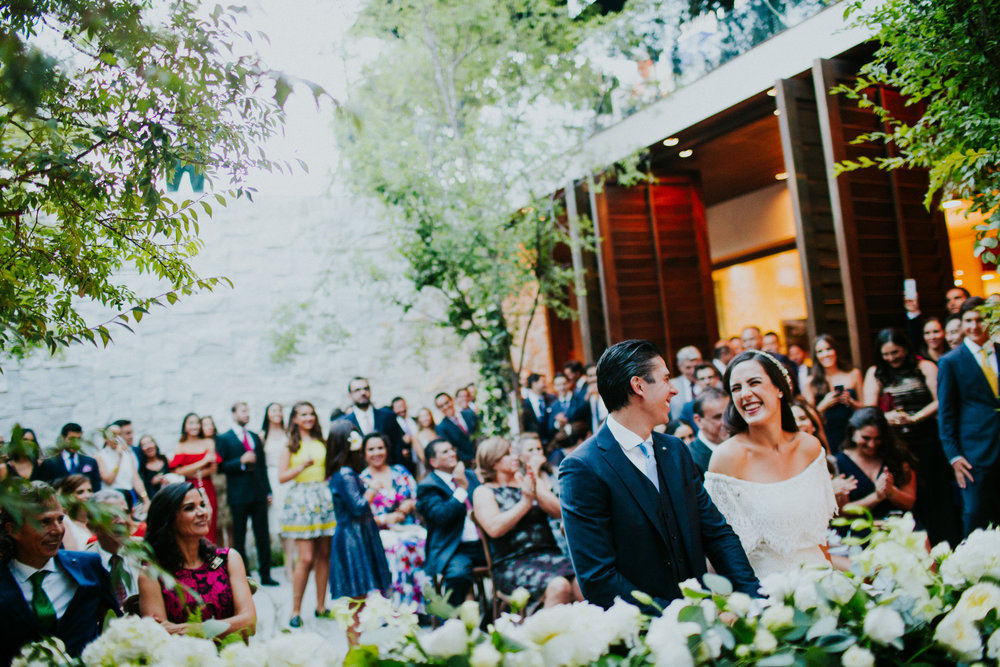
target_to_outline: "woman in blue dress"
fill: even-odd
[[[814,362],[808,383],[803,388],[803,393],[809,401],[822,414],[831,454],[837,454],[845,442],[847,423],[854,411],[863,405],[859,398],[862,394],[862,379],[861,372],[853,366],[847,357],[842,354],[835,339],[829,335],[821,334],[813,342],[813,356]]]

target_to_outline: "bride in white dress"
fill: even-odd
[[[705,487],[715,504],[739,537],[758,578],[804,565],[830,566],[826,551],[826,535],[829,522],[837,508],[822,444],[814,436],[798,431],[791,407],[792,392],[788,373],[775,358],[765,352],[747,351],[733,359],[724,377],[724,388],[732,399],[724,415],[725,426],[732,437],[720,445],[713,454],[705,480]]]

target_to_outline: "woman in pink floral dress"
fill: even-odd
[[[429,580],[423,570],[425,554],[426,530],[418,524],[415,514],[416,500],[416,481],[402,465],[389,466],[387,462],[387,448],[383,435],[370,432],[363,440],[363,450],[367,467],[359,474],[367,489],[366,494],[378,527],[392,575],[393,600],[397,604],[415,602],[422,611],[423,591],[429,584]]]

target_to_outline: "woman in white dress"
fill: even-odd
[[[295,549],[294,540],[280,538],[281,516],[289,485],[280,483],[278,475],[279,465],[283,451],[286,447],[288,439],[283,413],[283,407],[280,403],[272,402],[266,406],[261,431],[263,438],[268,477],[272,493],[272,501],[268,509],[268,525],[273,541],[279,541],[285,557],[285,571],[287,579],[291,581],[293,572]]]
[[[786,370],[775,358],[765,352],[749,351],[738,355],[728,367],[724,379],[724,388],[732,399],[724,415],[725,426],[732,437],[720,445],[713,454],[705,480],[705,487],[715,503],[739,537],[758,578],[804,565],[830,566],[826,551],[827,527],[837,508],[823,448],[818,438],[798,430],[791,408],[792,396],[791,383]]]

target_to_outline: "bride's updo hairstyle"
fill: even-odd
[[[730,401],[726,408],[723,418],[724,425],[730,434],[744,433],[748,431],[748,425],[736,406],[736,398],[732,396],[730,381],[733,370],[743,362],[754,362],[761,366],[773,385],[781,392],[780,403],[781,427],[783,431],[793,433],[799,431],[791,406],[793,398],[793,392],[791,388],[791,381],[787,371],[774,357],[766,352],[753,350],[741,353],[728,364],[723,380],[724,390]]]

